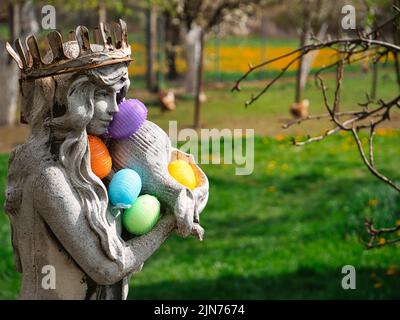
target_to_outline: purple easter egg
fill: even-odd
[[[139,129],[146,119],[147,117],[147,109],[144,104],[140,101],[136,99],[128,99],[123,101],[118,105],[119,111],[114,115],[113,119],[110,124],[108,129],[108,133],[112,138],[117,139],[124,139],[128,138]]]

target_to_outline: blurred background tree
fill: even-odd
[[[17,67],[5,50],[5,40],[10,42],[19,37],[24,37],[32,33],[36,33],[39,29],[39,27],[34,10],[33,4],[31,0],[21,1],[16,0],[14,1],[7,1],[2,3],[1,12],[7,12],[8,16],[7,22],[8,34],[6,35],[2,35],[0,39],[0,83],[3,83],[0,87],[0,95],[3,99],[0,99],[0,125],[10,125],[14,124],[16,115],[18,100],[18,82],[19,72]]]

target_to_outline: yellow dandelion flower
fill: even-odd
[[[273,170],[276,166],[276,161],[273,160],[271,161],[267,164],[267,169],[269,170]]]
[[[379,238],[378,242],[380,245],[384,245],[386,242],[387,241],[383,238]]]
[[[387,134],[387,129],[385,128],[378,128],[377,130],[376,128],[376,132],[375,130],[377,136],[386,136]]]
[[[378,200],[376,199],[371,199],[368,201],[368,205],[371,206],[375,206],[373,207],[377,206],[378,202]]]
[[[215,63],[218,59],[219,72],[244,72],[248,71],[248,63],[262,61],[277,57],[292,51],[294,48],[289,46],[275,47],[266,46],[266,49],[261,47],[237,46],[228,45],[219,47],[218,54],[213,44],[208,44],[205,48],[205,60],[204,67],[205,71],[215,71]],[[319,68],[333,63],[337,58],[335,51],[329,48],[318,50],[317,55],[312,64],[312,68]],[[136,60],[141,62],[135,67],[130,67],[129,70],[130,75],[135,74],[144,74],[144,68],[138,66],[145,66],[145,45],[138,43],[133,43],[133,49],[136,54]],[[286,58],[278,60],[264,67],[263,70],[282,70],[293,57],[286,57]],[[184,58],[184,51],[182,47],[178,47],[176,64],[179,72],[184,72],[187,68]],[[393,130],[388,131],[377,128],[377,135],[385,135],[392,134]],[[288,70],[297,70],[298,64],[294,63]],[[340,132],[341,135],[345,135],[345,132]],[[354,59],[359,58],[355,54]],[[388,60],[394,60],[391,56]]]
[[[276,187],[274,186],[268,186],[270,187],[266,188],[266,192],[272,193],[276,191]]]
[[[378,282],[374,284],[374,288],[377,289],[382,287],[382,283]]]
[[[281,134],[279,134],[275,136],[275,139],[280,142],[281,140],[282,142],[285,138],[285,135]]]
[[[281,169],[284,171],[288,170],[289,167],[288,164],[285,163],[281,165]]]
[[[386,275],[393,276],[391,275],[396,275],[398,272],[398,270],[396,266],[391,265],[391,267],[390,265],[386,271]]]

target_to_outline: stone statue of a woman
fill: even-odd
[[[113,217],[108,209],[108,198],[106,188],[103,183],[91,170],[87,134],[100,136],[105,133],[114,113],[118,111],[118,103],[125,95],[129,86],[128,65],[130,58],[130,48],[127,42],[125,23],[121,21],[116,27],[116,45],[112,46],[111,37],[105,25],[101,25],[94,35],[100,45],[89,44],[87,28],[78,27],[74,36],[76,40],[63,43],[59,34],[55,31],[49,35],[50,50],[42,60],[35,37],[27,38],[28,56],[18,40],[15,44],[18,54],[8,44],[8,50],[21,68],[22,117],[31,127],[31,135],[26,143],[14,149],[10,157],[6,204],[6,211],[11,221],[13,246],[17,270],[22,273],[22,286],[19,298],[26,299],[125,299],[128,292],[128,281],[131,274],[140,271],[144,263],[159,247],[176,227],[176,218],[172,215],[164,215],[153,229],[145,235],[125,241],[121,238],[120,220]],[[54,277],[52,286],[50,276]]]

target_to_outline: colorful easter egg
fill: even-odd
[[[111,204],[114,206],[122,208],[129,208],[136,200],[141,191],[142,185],[141,179],[137,172],[131,169],[121,169],[113,176],[108,188],[108,193]]]
[[[149,195],[140,195],[137,199],[133,205],[128,209],[126,209],[122,217],[122,222],[127,231],[133,234],[138,235],[142,235],[147,233],[154,227],[158,220],[160,216],[160,203],[156,197]]]
[[[168,166],[168,170],[171,176],[181,184],[192,190],[197,186],[195,174],[191,166],[187,161],[181,160],[177,159],[179,160],[172,161]]]
[[[100,138],[92,135],[88,135],[88,140],[90,153],[91,165],[92,170],[95,174],[97,176],[101,179],[105,178],[110,172],[112,167],[112,160],[108,150],[106,146]]]
[[[119,110],[113,117],[108,129],[108,133],[112,138],[117,139],[124,139],[128,138],[138,130],[143,124],[147,117],[147,109],[144,104],[140,101],[136,99],[128,99],[121,102],[118,106]]]

